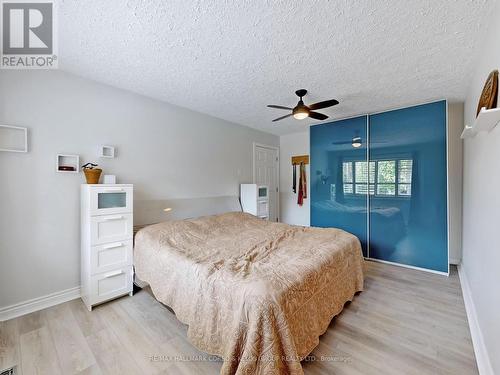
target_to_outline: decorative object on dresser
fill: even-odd
[[[498,77],[499,73],[498,70],[494,70],[488,76],[482,91],[479,101],[477,109],[477,117],[483,108],[487,110],[497,107],[498,85]]]
[[[82,166],[82,168],[84,172],[87,183],[88,184],[98,184],[99,182],[100,176],[102,172],[102,169],[98,168],[94,168],[98,166],[97,164],[91,163],[89,162]]]
[[[89,310],[94,306],[105,301],[128,294],[132,295],[133,269],[132,255],[133,245],[133,185],[127,184],[106,185],[102,184],[82,184],[81,189],[81,277],[82,299]]]
[[[263,185],[251,184],[241,184],[240,189],[240,196],[241,204],[243,211],[249,213],[262,219],[269,220],[269,201],[268,186]]]
[[[106,184],[116,184],[116,176],[114,175],[104,175],[103,178],[103,183]]]
[[[24,153],[28,152],[27,128],[23,127],[3,125],[0,125],[0,151],[15,152],[19,152]]]

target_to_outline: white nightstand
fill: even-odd
[[[95,184],[86,184],[81,186],[81,289],[82,299],[89,310],[96,305],[114,298],[128,294],[132,295],[133,279],[133,185],[127,184],[115,184],[111,185]]]

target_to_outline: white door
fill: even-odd
[[[279,192],[278,181],[279,149],[270,146],[258,145],[254,145],[254,183],[268,186],[269,190],[269,221],[278,221],[279,213]]]

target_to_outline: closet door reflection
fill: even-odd
[[[370,147],[370,201],[370,242],[369,253],[372,258],[435,270],[444,272],[448,272],[447,229],[446,102],[442,101],[373,115],[369,119]]]
[[[358,117],[310,127],[311,179],[311,225],[319,227],[333,227],[345,230],[355,235],[360,239],[364,255],[367,256],[367,191],[372,188],[371,179],[368,174],[367,155],[367,116]]]

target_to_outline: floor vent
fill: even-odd
[[[0,371],[0,375],[17,375],[16,366],[15,366],[7,369],[5,369]]]

